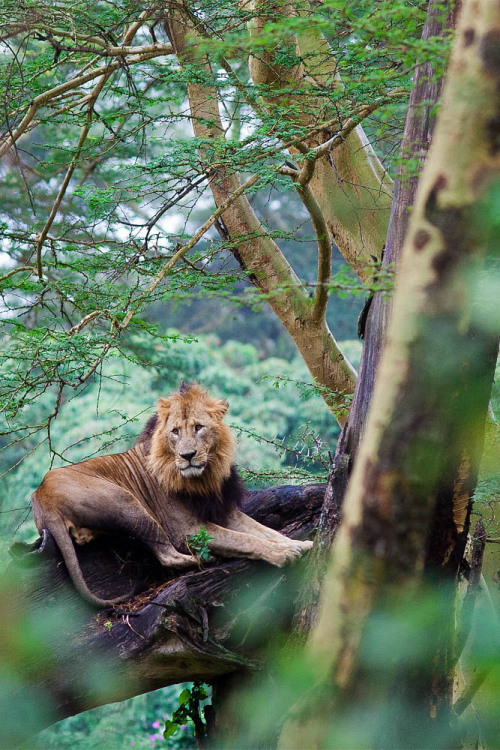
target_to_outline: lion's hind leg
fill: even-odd
[[[168,533],[133,492],[104,477],[85,475],[83,480],[80,472],[76,469],[67,468],[50,472],[44,480],[45,492],[52,491],[53,496],[58,497],[58,505],[67,527],[77,544],[88,543],[98,532],[134,538],[149,548],[163,566],[178,568],[192,567],[197,564],[196,558],[178,552],[173,545]]]
[[[182,568],[193,567],[199,563],[194,556],[179,552],[173,545],[167,532],[131,492],[120,490],[121,496],[116,508],[110,515],[112,519],[111,524],[112,529],[123,535],[130,535],[144,544],[155,556],[163,567]]]
[[[165,567],[170,567],[178,569],[192,567],[199,564],[197,558],[191,555],[178,552],[170,543],[161,543],[161,542],[155,545],[155,549],[152,550],[161,564]]]

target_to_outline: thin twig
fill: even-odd
[[[47,220],[37,239],[36,252],[36,261],[38,277],[41,281],[43,277],[42,260],[42,253],[43,245],[57,214],[80,156],[83,146],[88,136],[92,124],[93,116],[93,107],[106,82],[110,76],[112,72],[104,70],[101,79],[95,87],[89,97],[89,101],[86,122],[81,132],[74,155],[68,168]]]
[[[26,271],[28,271],[31,273],[35,273],[38,269],[34,266],[20,266],[10,271],[4,275],[0,277],[0,283],[6,280],[15,274]]]
[[[111,73],[123,66],[123,61],[119,59],[110,63],[105,67],[101,66],[90,71],[82,75],[74,77],[36,96],[31,102],[27,112],[16,129],[9,133],[2,136],[3,143],[0,147],[0,157],[13,146],[22,134],[32,127],[32,122],[38,110],[44,105],[66,92],[79,87],[91,81],[109,71]],[[156,53],[152,52],[141,55],[134,55],[127,58],[127,64],[133,64],[147,61],[164,53]]]
[[[170,271],[175,264],[193,247],[194,247],[201,238],[231,204],[260,179],[261,175],[255,174],[244,183],[225,200],[207,220],[193,236],[190,241],[177,250],[172,257],[143,293],[142,299],[151,294]],[[117,326],[123,331],[127,326],[139,307],[137,306],[128,312],[123,322]]]

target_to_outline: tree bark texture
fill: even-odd
[[[93,591],[105,598],[140,590],[119,608],[95,612],[76,594],[53,539],[47,534],[32,546],[16,545],[12,551],[14,561],[1,587],[0,649],[2,665],[12,672],[12,681],[6,683],[13,709],[13,725],[0,727],[0,746],[9,747],[53,722],[104,703],[120,700],[167,685],[192,680],[210,681],[224,674],[259,668],[258,650],[271,633],[258,625],[262,617],[270,613],[285,627],[292,617],[294,591],[301,564],[280,570],[266,564],[239,559],[218,559],[205,569],[169,576],[152,555],[131,540],[102,536],[91,543],[76,548],[85,579]],[[326,486],[318,484],[304,487],[283,486],[247,493],[244,510],[255,519],[292,537],[307,537],[315,527]],[[17,639],[21,632],[35,643],[28,647]],[[34,703],[45,708],[37,713],[29,710]],[[245,592],[244,606],[237,597]]]
[[[364,343],[360,367],[348,420],[338,441],[315,541],[315,546],[309,562],[310,581],[303,593],[303,604],[297,627],[306,636],[315,622],[320,588],[325,572],[332,540],[339,523],[342,502],[366,420],[381,351],[385,338],[389,314],[393,300],[382,292],[377,292],[367,303],[367,315],[363,333]],[[422,167],[431,141],[434,124],[433,111],[439,99],[442,86],[442,79],[437,80],[429,62],[416,68],[413,88],[411,93],[400,152],[402,156],[418,160]],[[416,174],[407,175],[402,165],[394,186],[393,202],[383,260],[384,267],[397,269],[400,258],[419,179]],[[450,10],[445,18],[440,0],[430,0],[426,20],[422,35],[423,40],[441,36],[445,30],[453,28],[455,23],[454,12]]]
[[[398,682],[398,668],[388,665],[385,674],[367,675],[360,660],[368,619],[382,607],[406,600],[417,609],[425,564],[445,564],[459,553],[458,538],[467,528],[470,493],[475,482],[487,408],[498,349],[498,332],[476,314],[478,298],[474,288],[482,271],[490,272],[498,247],[491,247],[481,228],[480,208],[493,182],[500,177],[499,135],[500,89],[500,5],[492,0],[464,1],[436,132],[419,187],[398,275],[393,311],[365,430],[344,502],[342,526],[335,540],[322,594],[318,621],[307,645],[326,698],[310,705],[307,717],[295,715],[282,734],[281,748],[315,747],[332,747],[329,720],[358,699],[385,701]],[[451,680],[445,663],[418,668],[410,693],[420,720],[414,727],[421,735],[408,738],[408,726],[392,726],[396,746],[439,746],[437,729],[447,729]],[[453,595],[444,601],[438,632],[450,643],[453,613]],[[442,514],[439,524],[433,523],[436,513]]]
[[[383,267],[396,270],[400,259],[421,172],[431,143],[435,119],[434,112],[441,95],[443,78],[436,80],[435,73],[428,62],[417,67],[414,78],[414,86],[411,92],[400,151],[400,158],[418,162],[420,169],[415,168],[413,174],[408,174],[404,164],[398,169],[398,177],[395,183],[391,214],[384,248]],[[379,360],[385,338],[392,300],[379,291],[374,296],[370,305],[364,332],[364,348],[346,434],[346,450],[352,461],[363,431],[372,394]],[[443,9],[441,0],[431,0],[428,5],[427,17],[422,36],[423,41],[433,37],[441,37],[444,31],[454,28],[454,11],[449,10],[447,19],[443,15]]]
[[[363,279],[369,278],[374,257],[380,259],[385,242],[392,198],[392,182],[372,148],[362,128],[359,124],[336,148],[317,160],[309,184],[326,221],[330,238],[337,246],[353,270]],[[319,123],[335,120],[337,112],[335,103],[321,95],[325,89],[342,90],[337,64],[327,40],[315,26],[306,29],[302,28],[295,38],[296,54],[301,63],[292,68],[280,65],[273,52],[265,50],[250,58],[250,71],[254,84],[266,86],[269,94],[263,106],[281,113],[284,119],[309,130]],[[309,3],[302,0],[286,3],[270,3],[265,0],[243,1],[239,4],[254,14],[249,24],[251,37],[258,42],[265,24],[275,22],[280,18],[306,17],[310,9]],[[338,117],[338,122],[308,138],[298,147],[294,147],[290,150],[300,158],[301,153],[319,146],[331,138],[344,125]],[[291,91],[284,96],[283,88]],[[273,87],[277,93],[273,97]]]

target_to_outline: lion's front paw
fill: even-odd
[[[279,549],[277,549],[275,553],[273,563],[279,567],[282,567],[286,564],[300,557],[313,546],[313,542],[309,541],[289,540],[285,545],[279,545]]]

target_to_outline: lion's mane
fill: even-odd
[[[226,403],[221,400],[211,398],[199,385],[182,386],[179,392],[169,399],[180,399],[186,415],[196,406],[202,406],[214,416],[217,434],[216,445],[209,455],[208,463],[200,478],[184,478],[175,466],[174,453],[165,439],[164,426],[160,411],[151,417],[135,444],[141,444],[146,455],[149,469],[168,494],[179,500],[192,510],[200,521],[224,524],[230,511],[234,508],[240,507],[245,490],[235,464],[235,440],[229,427],[222,421],[223,411],[218,415],[217,410],[218,405]]]

